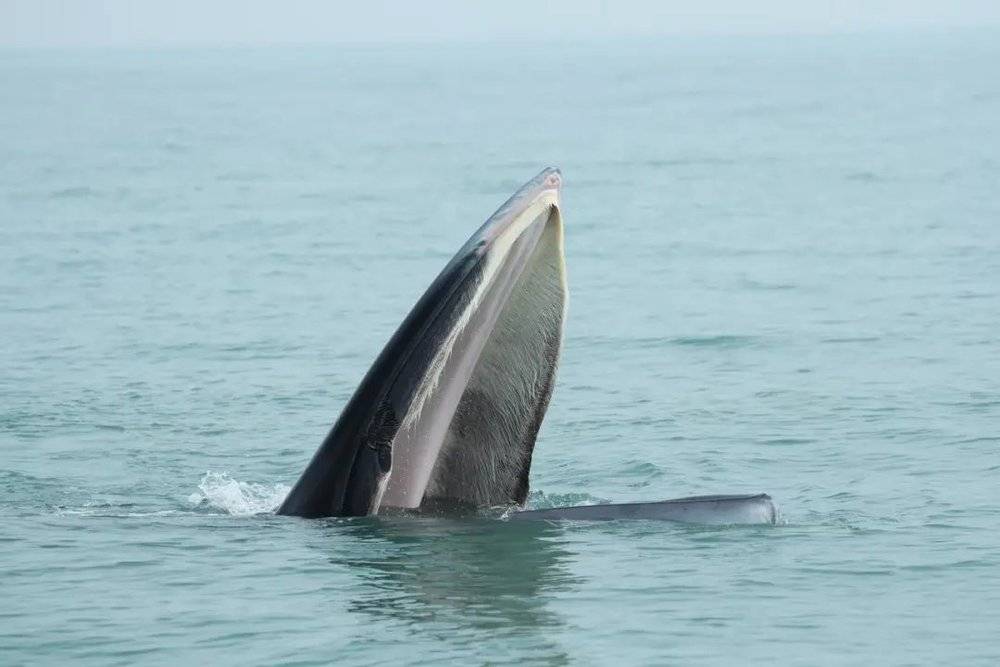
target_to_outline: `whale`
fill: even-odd
[[[696,523],[774,523],[776,511],[768,495],[710,496],[662,501],[525,510],[534,445],[552,395],[562,345],[568,298],[561,196],[563,180],[559,169],[549,166],[521,187],[467,239],[422,295],[383,348],[277,511],[281,515],[316,518],[408,513],[461,513],[479,509],[509,508],[508,520],[577,520],[652,519]]]

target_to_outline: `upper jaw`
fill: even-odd
[[[487,249],[503,237],[516,236],[523,232],[526,226],[546,208],[559,208],[562,183],[561,172],[556,168],[550,167],[545,169],[516,192],[486,221],[470,241],[480,252]]]

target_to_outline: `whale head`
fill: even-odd
[[[373,515],[386,506],[411,509],[438,502],[485,506],[523,503],[528,491],[528,477],[535,440],[551,395],[561,344],[567,297],[560,198],[562,179],[558,169],[547,168],[519,189],[463,245],[420,298],[375,361],[277,513],[310,517]]]

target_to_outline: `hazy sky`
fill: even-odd
[[[936,27],[1000,26],[1000,0],[824,0],[554,0],[505,0],[486,2],[452,0],[324,2],[317,0],[0,0],[0,45],[11,46],[230,44],[490,40],[530,40],[698,34],[822,33]]]

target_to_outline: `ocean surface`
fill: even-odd
[[[1000,33],[972,31],[820,37],[714,38],[618,43],[0,51],[0,664],[23,664],[767,664],[997,664],[1000,645]],[[550,163],[563,169],[570,307],[558,384],[535,450],[530,506],[656,500],[695,494],[769,492],[781,507],[777,526],[705,527],[660,523],[530,524],[488,519],[303,520],[272,515],[365,371],[417,297],[468,235],[516,188]]]

